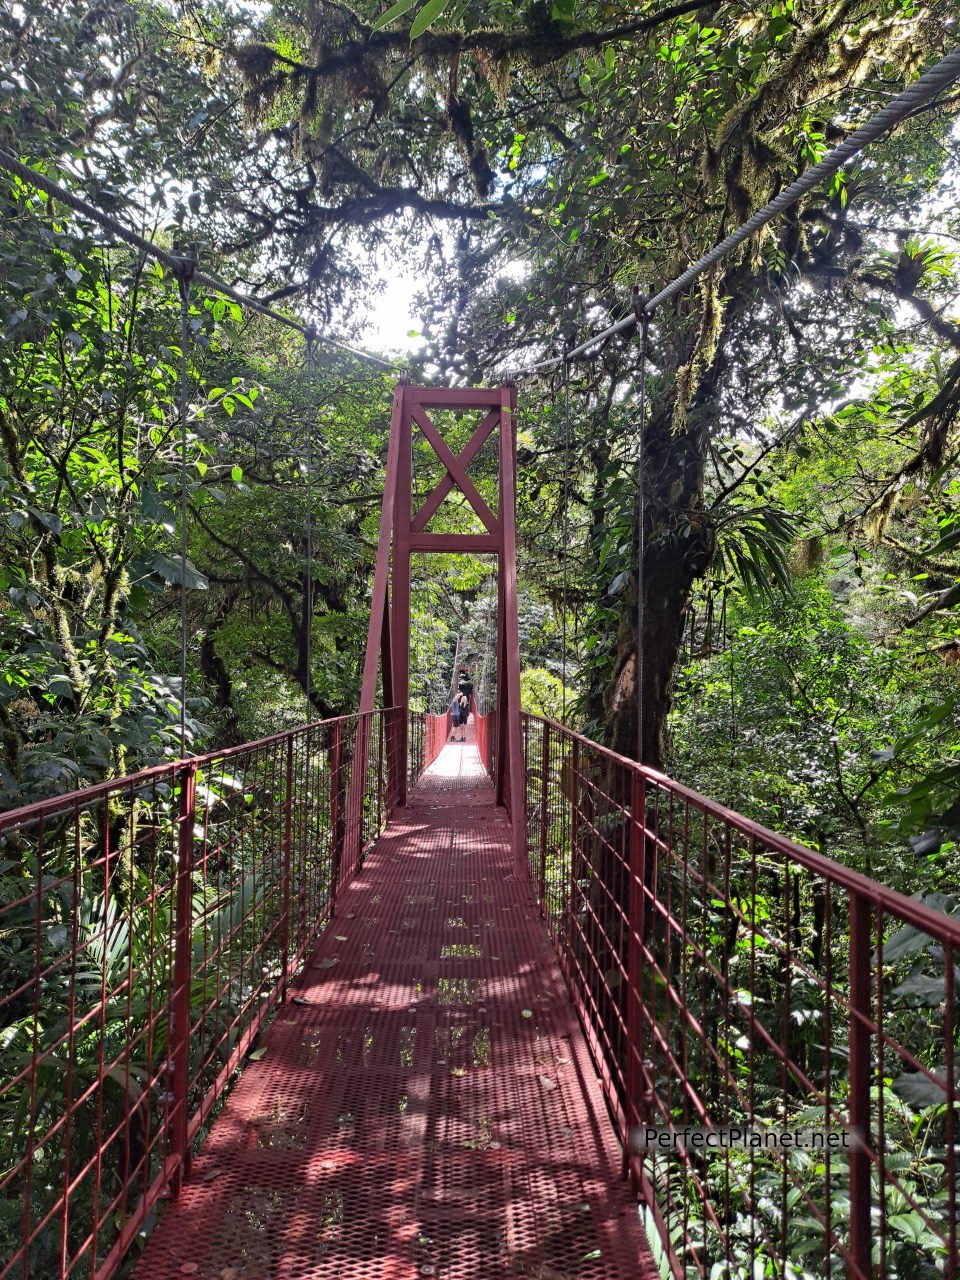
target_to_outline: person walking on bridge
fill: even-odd
[[[457,731],[460,730],[461,735],[458,741],[465,742],[464,730],[469,714],[469,700],[459,691],[451,704],[452,724],[453,731],[451,737],[451,741],[457,741]]]

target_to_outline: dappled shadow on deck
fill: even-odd
[[[317,1280],[323,1277],[406,1280],[426,1275],[461,1280],[519,1276],[555,1280],[638,1280],[658,1274],[649,1259],[591,1064],[523,869],[511,858],[509,826],[477,754],[470,724],[466,743],[449,743],[387,830],[338,904],[336,916],[265,1038],[263,1060],[248,1066],[193,1167],[190,1181],[153,1236],[135,1274],[138,1280],[194,1275],[204,1280]]]

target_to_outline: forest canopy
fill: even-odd
[[[956,887],[959,543],[957,408],[960,404],[956,88],[916,114],[656,314],[650,326],[642,427],[637,333],[599,343],[568,369],[520,381],[521,650],[529,709],[566,717],[626,755],[636,755],[640,706],[645,758],[767,823],[904,886]],[[361,343],[389,277],[400,268],[423,279],[421,345],[405,358],[415,381],[498,382],[629,314],[631,288],[660,288],[954,47],[954,6],[895,2],[673,4],[317,1],[303,4],[27,3],[1,13],[0,148],[165,246],[196,242],[203,267],[324,333]],[[187,730],[191,749],[227,744],[356,707],[386,443],[391,375],[318,340],[311,354],[298,334],[199,287],[192,289],[184,347],[175,280],[76,212],[2,175],[0,311],[0,658],[0,798],[6,807],[139,768],[179,752],[179,583],[187,586]],[[419,705],[441,709],[459,640],[478,674],[490,642],[490,566],[441,558],[422,568],[415,590],[414,688]],[[187,572],[180,561],[182,359],[187,373]],[[643,574],[637,574],[637,513],[643,486]],[[638,618],[644,667],[637,697]]]

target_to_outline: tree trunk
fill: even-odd
[[[243,742],[244,736],[233,705],[232,684],[229,673],[216,647],[216,637],[222,623],[228,615],[234,604],[232,600],[227,602],[202,635],[199,657],[200,669],[212,692],[214,705],[223,716],[222,739],[220,746],[234,746]]]
[[[636,568],[623,598],[610,683],[604,696],[603,718],[608,746],[620,753],[662,770],[665,761],[667,720],[671,706],[674,673],[683,643],[688,603],[695,581],[706,573],[713,561],[716,545],[715,531],[703,508],[705,472],[713,405],[719,380],[719,316],[708,301],[698,329],[684,326],[670,335],[670,351],[661,358],[644,439],[644,523],[643,590],[640,602]],[[637,639],[643,618],[640,650],[641,690],[637,698]],[[635,510],[632,528],[635,547],[638,514]]]

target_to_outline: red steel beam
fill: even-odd
[[[514,852],[519,859],[526,856],[523,791],[524,787],[520,711],[520,665],[517,593],[515,506],[515,426],[516,386],[508,385],[501,388],[500,481],[500,509],[503,552],[500,563],[500,571],[503,582],[503,615],[504,665],[498,679],[498,693],[506,722],[504,739],[507,750],[507,769]]]
[[[385,626],[389,626],[388,581],[391,537],[396,499],[400,441],[400,425],[403,415],[405,386],[399,383],[395,389],[388,446],[387,465],[377,553],[375,564],[373,594],[364,663],[359,709],[361,713],[374,710],[382,633]]]
[[[479,388],[431,388],[422,386],[408,387],[408,403],[430,408],[499,408],[501,404],[500,388],[483,389]]]
[[[393,658],[393,689],[398,705],[406,709],[409,701],[410,595],[410,562],[411,558],[410,535],[412,476],[412,433],[408,397],[413,389],[403,386],[404,399],[396,429],[398,436],[398,468],[396,478],[396,497],[393,514],[392,596],[393,600],[391,647]],[[399,749],[401,761],[406,762],[408,751],[408,718],[402,715],[399,727]],[[405,767],[401,770],[399,804],[405,805],[407,797],[407,772]]]
[[[410,535],[408,546],[411,551],[460,554],[470,552],[500,553],[502,546],[501,538],[493,534],[431,534],[422,533]]]

